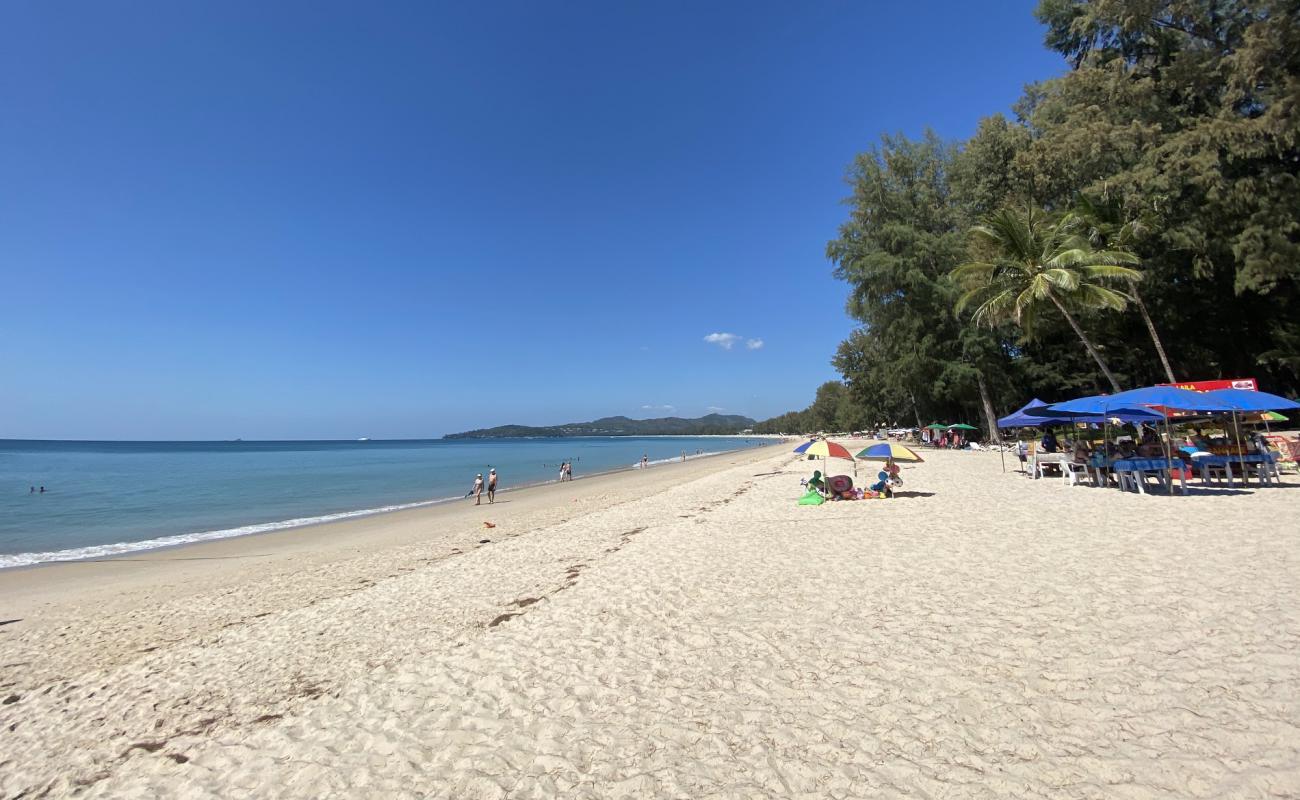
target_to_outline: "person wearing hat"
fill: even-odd
[[[484,486],[483,476],[480,472],[476,477],[471,493],[475,497],[476,505],[481,505],[481,496]]]
[[[498,478],[495,468],[491,468],[489,474],[487,488],[489,503],[495,503],[495,494]]]

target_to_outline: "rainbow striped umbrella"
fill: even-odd
[[[823,440],[812,443],[805,451],[808,455],[821,456],[824,458],[843,458],[851,461],[854,457],[848,450],[838,443]]]
[[[924,462],[923,458],[913,451],[903,445],[890,442],[884,442],[869,446],[858,453],[856,457],[867,460],[878,460],[883,461],[891,459],[902,462]]]

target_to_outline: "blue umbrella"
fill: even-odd
[[[997,424],[999,428],[1032,427],[1042,424],[1041,418],[1032,416],[1028,413],[1031,409],[1044,408],[1048,405],[1039,399],[1034,398],[1021,408],[1005,417],[998,419]]]
[[[1224,413],[1242,411],[1242,407],[1231,400],[1210,396],[1214,393],[1198,392],[1170,386],[1152,386],[1120,392],[1112,395],[1100,395],[1081,398],[1051,405],[1049,409],[1053,412],[1107,414],[1111,409],[1130,408],[1141,406],[1155,406],[1178,411],[1194,411]]]
[[[1300,409],[1300,404],[1283,397],[1264,392],[1250,390],[1232,389],[1221,389],[1210,391],[1205,393],[1225,402],[1231,402],[1244,411],[1269,411],[1281,409]]]
[[[1111,408],[1104,413],[1096,412],[1061,413],[1055,405],[1030,408],[1024,416],[1026,421],[1017,425],[1025,427],[1036,427],[1044,425],[1057,425],[1078,422],[1100,423],[1104,420],[1117,419],[1123,422],[1152,422],[1164,419],[1164,415],[1156,411],[1145,408]]]
[[[795,448],[792,452],[801,454],[805,452],[811,445],[815,443],[815,438]]]

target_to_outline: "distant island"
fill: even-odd
[[[443,439],[476,439],[532,437],[617,436],[690,435],[735,435],[752,428],[755,423],[753,419],[738,415],[724,415],[715,413],[694,419],[672,417],[638,420],[622,416],[608,417],[589,422],[581,422],[542,427],[507,425],[444,435]]]

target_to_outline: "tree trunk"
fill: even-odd
[[[914,392],[909,389],[909,395],[913,409],[918,428],[922,428],[922,423],[919,414],[919,410],[916,403]]]
[[[1163,345],[1146,307],[1139,294],[1136,284],[1132,284],[1132,297],[1139,309],[1142,318],[1148,330],[1170,383],[1177,382]]]
[[[1047,295],[1062,314],[1081,340],[1088,352],[1094,359],[1105,376],[1109,381],[1114,392],[1118,393],[1122,390],[1117,380],[1099,353],[1088,338],[1082,328],[1059,300],[1052,294]]]
[[[976,370],[977,382],[986,421],[992,439],[1000,445],[1003,443],[997,423],[997,419],[982,371]]]

